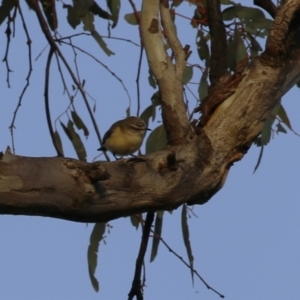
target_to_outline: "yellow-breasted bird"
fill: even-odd
[[[125,119],[115,122],[105,134],[103,138],[103,142],[102,146],[97,150],[102,151],[110,151],[115,156],[117,155],[122,156],[131,155],[135,152],[141,147],[146,131],[151,129],[147,128],[145,122],[141,118],[132,116]]]

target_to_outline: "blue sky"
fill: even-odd
[[[299,195],[300,191],[300,163],[299,158],[300,138],[292,133],[277,135],[265,149],[263,160],[257,172],[252,174],[260,150],[254,145],[243,160],[232,167],[224,188],[205,205],[195,207],[194,212],[197,216],[189,219],[192,248],[195,259],[195,268],[211,286],[230,299],[236,300],[285,299],[295,299],[299,293],[300,213]],[[95,293],[89,281],[86,256],[92,225],[39,217],[1,216],[0,221],[0,278],[2,299],[12,300],[25,299],[125,299],[130,289],[141,233],[132,226],[127,217],[111,222],[112,230],[105,238],[106,244],[100,243],[99,260],[96,275],[100,282],[100,293]],[[26,156],[56,156],[50,140],[45,120],[43,92],[45,63],[48,53],[48,48],[35,63],[31,82],[17,117],[15,135],[16,154]],[[160,244],[158,256],[150,265],[150,250],[146,256],[146,266],[147,278],[144,299],[219,299],[217,295],[210,291],[196,278],[194,288],[191,282],[190,271]],[[85,57],[78,55],[82,79],[86,79],[85,89],[97,100],[95,116],[101,131],[102,135],[115,120],[125,117],[125,111],[129,104],[126,94],[119,82],[104,69]],[[12,145],[8,128],[27,74],[27,48],[20,22],[18,20],[16,38],[12,41],[10,57],[11,73],[11,89],[6,88],[5,64],[1,65],[0,78],[1,99],[0,104],[0,126],[1,130],[0,151],[4,151],[7,145]],[[75,39],[78,46],[86,47],[123,80],[130,93],[132,115],[136,112],[136,70],[140,48],[128,43],[109,40],[107,45],[117,54],[109,59],[89,36]],[[180,209],[170,214],[165,214],[162,236],[177,253],[186,258],[180,226]],[[64,95],[54,63],[51,72],[51,111],[53,120],[68,106],[68,98]],[[294,88],[284,97],[283,102],[295,130],[300,132],[299,112],[300,108],[300,89]],[[23,4],[23,11],[27,20],[33,42],[33,60],[37,57],[46,45],[44,37],[38,33],[34,14]],[[75,99],[75,106],[89,126],[91,134],[85,142],[89,161],[95,158],[99,146],[81,99],[78,95]],[[141,88],[143,110],[150,104],[150,98],[154,91],[147,83],[148,68],[144,59],[142,67]],[[125,37],[138,43],[138,29],[120,20],[120,24],[112,32],[113,36]],[[187,21],[179,19],[178,32],[183,44],[194,45],[196,31],[191,30]],[[76,157],[71,145],[58,125],[64,144],[65,156]],[[106,34],[106,23],[101,20],[95,20],[99,33]],[[74,33],[61,20],[60,34]],[[63,50],[69,61],[73,62],[73,54],[64,45]],[[199,63],[195,48],[190,59],[191,63]],[[132,12],[128,4],[124,2],[121,14]],[[0,35],[1,45],[5,44],[4,23]],[[161,119],[159,115],[150,128],[155,129]],[[195,70],[193,81],[199,81],[200,73]],[[64,21],[66,11],[59,10]],[[64,116],[60,119],[66,123],[68,117]],[[190,8],[184,3],[187,15]],[[189,95],[193,107],[193,97]]]

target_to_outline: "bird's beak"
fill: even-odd
[[[146,130],[151,131],[153,130],[149,128],[145,128],[147,129]]]

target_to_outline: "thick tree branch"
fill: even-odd
[[[175,29],[171,19],[169,10],[166,7],[165,0],[161,6],[158,0],[143,0],[141,16],[141,29],[142,39],[147,54],[149,65],[158,83],[160,89],[162,102],[162,115],[168,139],[169,145],[178,145],[184,142],[188,142],[193,139],[194,135],[187,117],[185,105],[183,101],[183,97],[182,74],[184,70],[185,64],[184,52],[179,42],[175,36]],[[161,16],[166,32],[166,36],[177,59],[175,66],[165,49],[164,41],[161,30],[159,16],[159,8],[161,11]]]
[[[152,212],[160,210],[172,210],[184,203],[193,204],[204,204],[222,187],[232,164],[242,158],[254,139],[261,131],[265,120],[270,114],[274,106],[293,85],[300,80],[300,55],[298,11],[299,7],[298,1],[290,0],[278,12],[268,40],[270,50],[274,46],[275,51],[267,51],[247,66],[239,69],[237,73],[220,79],[221,84],[215,86],[210,99],[222,97],[218,104],[201,127],[196,127],[197,136],[189,139],[181,139],[181,144],[169,133],[173,144],[162,151],[156,152],[146,156],[141,160],[130,159],[113,162],[84,163],[73,159],[57,157],[53,158],[32,158],[16,156],[7,151],[0,159],[0,214],[32,215],[45,216],[81,222],[104,222],[121,217],[144,212]],[[155,70],[164,89],[165,97],[169,93],[172,100],[165,98],[163,109],[170,108],[175,116],[164,114],[164,121],[171,124],[169,128],[178,129],[172,122],[176,119],[182,125],[181,97],[174,96],[174,91],[178,92],[174,66],[166,69],[165,64],[170,62],[169,57],[156,46],[161,37],[159,27],[156,23],[158,2],[146,0],[149,11],[142,29],[149,60],[157,59]],[[286,52],[278,51],[279,41],[286,44],[282,47]],[[283,37],[281,30],[285,30],[287,37]],[[278,22],[285,18],[281,28]],[[152,41],[153,45],[147,43],[148,38]],[[276,39],[276,28],[279,31]],[[284,21],[289,20],[289,25]],[[163,53],[163,57],[158,56]]]
[[[278,9],[276,5],[271,1],[273,0],[254,0],[253,3],[258,6],[262,8],[269,13],[272,18],[274,19],[277,13]]]
[[[287,57],[294,48],[295,38],[298,39],[299,44],[299,34],[297,34],[299,30],[300,18],[299,16],[300,12],[300,2],[297,0],[286,0],[283,6],[281,6],[277,13],[276,17],[270,29],[270,32],[267,39],[266,48],[264,58],[268,58],[268,56],[271,60],[278,59],[283,59]],[[274,62],[278,64],[278,61]],[[281,63],[279,60],[279,64]]]
[[[226,32],[221,11],[220,0],[209,0],[207,2],[208,18],[208,22],[210,31],[211,41],[211,48],[210,71],[210,75],[209,75],[212,86],[217,82],[222,75],[224,75],[227,69],[227,47]]]

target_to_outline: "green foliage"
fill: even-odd
[[[120,0],[107,0],[107,5],[111,13],[111,20],[113,21],[112,28],[116,27],[116,26],[118,22],[120,9],[121,5]]]
[[[46,17],[48,23],[52,31],[54,31],[57,29],[58,25],[57,17],[56,12],[56,2],[51,0],[40,0],[41,3],[43,8],[43,11]]]
[[[130,220],[132,225],[137,229],[138,229],[140,222],[136,215],[132,215],[131,217],[130,215]]]
[[[156,256],[157,256],[160,239],[162,230],[163,220],[164,211],[158,211],[156,214],[156,216],[154,228],[154,234],[153,238],[152,247],[151,253],[150,262],[153,262]]]
[[[57,130],[56,132],[55,130],[54,134],[54,138],[56,146],[60,151],[61,154],[64,155],[63,148],[60,136]]]
[[[200,30],[199,30],[197,34],[196,40],[197,44],[198,53],[200,60],[205,61],[205,66],[208,67],[209,67],[210,56],[210,52],[208,44],[208,42],[210,38],[210,34],[204,35],[204,32]]]
[[[96,292],[100,291],[99,290],[99,285],[98,281],[95,276],[95,271],[97,266],[98,254],[99,244],[102,239],[103,239],[106,227],[106,223],[96,223],[94,226],[93,230],[90,237],[90,244],[88,248],[87,254],[88,268],[90,278],[92,285]]]
[[[193,75],[193,67],[191,66],[186,66],[184,71],[183,74],[182,80],[183,84],[186,84],[192,79]]]
[[[181,222],[182,228],[182,232],[185,248],[186,246],[186,249],[189,261],[191,273],[192,281],[194,284],[194,279],[193,264],[194,258],[192,252],[192,250],[189,237],[189,229],[187,219],[187,206],[185,203],[182,207]]]
[[[208,69],[204,69],[206,70],[203,72],[201,77],[199,86],[198,91],[200,101],[201,101],[207,96],[208,92],[208,86],[209,88],[208,79]]]
[[[167,138],[165,128],[163,124],[153,130],[149,136],[146,143],[146,154],[149,154],[158,151],[162,150],[167,144]]]
[[[117,25],[119,14],[120,4],[118,0],[108,0],[108,6],[112,13],[112,16],[106,11],[101,8],[95,1],[91,0],[73,0],[73,6],[65,3],[62,7],[67,8],[67,19],[70,26],[74,29],[82,22],[84,30],[90,32],[92,36],[104,52],[109,56],[115,54],[107,46],[100,34],[96,31],[94,24],[94,16],[97,16],[103,19],[113,20],[112,28]]]
[[[11,10],[14,8],[18,1],[16,0],[2,0],[2,5],[0,7],[0,26],[3,22],[8,16]]]
[[[129,14],[125,14],[124,17],[124,18],[128,24],[133,25],[138,25],[138,22],[136,18],[135,13],[127,13]],[[136,13],[139,15],[140,17],[140,11]]]
[[[257,8],[244,6],[239,4],[234,5],[229,7],[223,10],[222,15],[223,13],[223,21],[232,21],[237,18],[242,22],[245,31],[256,36],[262,37],[266,36],[269,30],[272,20],[266,18],[264,14],[261,9]]]
[[[80,130],[82,129],[84,133],[84,134],[87,138],[89,134],[89,130],[88,129],[80,117],[77,113],[76,111],[71,110],[71,115],[74,123],[77,129]]]
[[[62,127],[72,144],[79,160],[86,161],[87,154],[83,143],[82,142],[80,137],[76,132],[74,128],[74,124],[70,119],[66,127],[61,121],[60,123]]]

